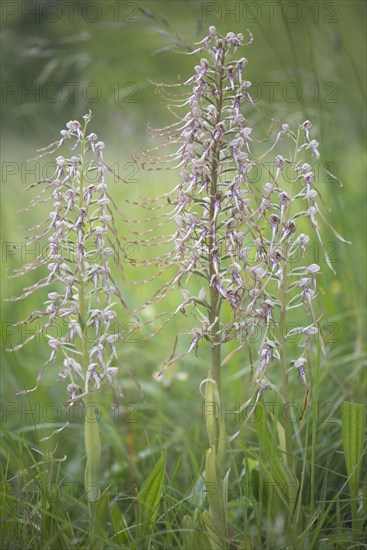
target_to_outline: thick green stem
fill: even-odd
[[[88,501],[91,502],[98,500],[100,493],[99,481],[100,475],[100,467],[101,447],[100,434],[98,424],[98,416],[96,413],[95,403],[93,402],[91,394],[87,394],[85,401],[86,408],[84,430],[84,439],[87,458],[85,470],[85,490]]]
[[[218,188],[219,163],[220,159],[220,150],[216,142],[212,149],[211,174],[210,201],[209,217],[211,226],[209,240],[209,266],[210,288],[210,303],[209,322],[212,327],[211,332],[212,339],[211,344],[212,348],[211,353],[211,373],[213,378],[217,384],[219,395],[221,390],[221,337],[220,332],[219,303],[219,294],[217,289],[214,284],[216,273],[214,263],[218,255],[216,236],[217,225],[214,219],[215,213],[215,205],[217,200]],[[223,63],[220,68],[219,77],[217,83],[218,90],[217,113],[215,124],[217,126],[221,121],[223,97]]]
[[[226,532],[226,508],[228,477],[223,479],[226,447],[226,438],[224,420],[221,409],[221,335],[220,312],[220,296],[215,282],[218,276],[219,265],[220,261],[217,234],[217,218],[216,205],[219,200],[218,183],[220,167],[220,145],[215,139],[211,152],[211,178],[209,216],[210,223],[209,244],[209,271],[210,301],[209,320],[211,327],[211,368],[210,377],[212,381],[207,382],[206,400],[205,405],[207,413],[206,422],[210,445],[206,454],[205,477],[208,490],[209,512],[213,525],[208,530],[212,548],[218,550],[227,547],[222,534]],[[221,120],[223,97],[223,58],[217,82],[218,95],[217,104],[217,114],[215,122],[215,132]],[[213,487],[217,488],[213,493]]]

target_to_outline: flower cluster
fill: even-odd
[[[38,194],[23,211],[27,211],[44,203],[50,204],[49,212],[42,222],[27,230],[26,241],[28,247],[37,243],[46,243],[34,261],[13,272],[13,278],[42,268],[46,274],[31,286],[24,289],[22,295],[8,299],[14,301],[21,300],[42,289],[48,290],[44,311],[35,311],[17,325],[33,326],[36,321],[39,328],[33,330],[31,335],[14,349],[18,349],[42,335],[46,335],[51,352],[37,379],[37,386],[45,368],[59,357],[63,357],[63,366],[60,370],[60,377],[69,381],[68,387],[71,403],[92,391],[96,390],[105,382],[111,383],[117,369],[116,343],[121,337],[116,309],[117,302],[127,309],[111,272],[111,261],[115,261],[121,268],[120,256],[123,251],[116,230],[114,218],[116,214],[115,206],[107,190],[106,176],[111,170],[103,160],[104,143],[93,133],[86,133],[91,118],[90,114],[84,116],[84,124],[71,120],[61,132],[61,139],[42,150],[38,158],[58,151],[67,140],[74,142],[72,148],[74,155],[69,158],[56,156],[53,176],[31,184],[27,189],[38,189]],[[56,331],[57,336],[49,336]]]
[[[170,111],[186,110],[177,123],[151,133],[163,140],[161,148],[175,148],[172,153],[156,155],[157,148],[145,152],[140,162],[147,171],[166,168],[179,171],[180,179],[174,188],[161,196],[142,200],[143,208],[159,213],[148,219],[161,226],[175,220],[177,227],[174,233],[159,238],[155,236],[139,240],[140,246],[173,244],[170,251],[157,259],[141,261],[142,266],[159,262],[162,268],[155,277],[159,277],[172,267],[176,270],[173,276],[159,288],[147,305],[164,298],[169,291],[180,285],[184,299],[169,318],[192,307],[196,325],[191,331],[192,341],[186,353],[171,356],[161,372],[179,358],[196,349],[200,341],[208,340],[217,348],[229,342],[240,342],[221,364],[225,364],[232,354],[247,345],[253,334],[262,331],[262,337],[258,339],[258,354],[253,377],[256,399],[270,385],[268,367],[273,361],[286,362],[285,351],[287,340],[296,330],[304,335],[303,353],[290,364],[298,371],[301,382],[307,385],[305,366],[311,335],[319,331],[314,305],[317,294],[316,280],[321,268],[313,263],[302,265],[301,259],[306,257],[310,234],[314,234],[324,249],[326,262],[332,267],[321,239],[318,219],[323,217],[318,205],[313,163],[319,159],[318,142],[312,139],[310,133],[311,123],[307,120],[294,131],[286,124],[280,124],[277,131],[275,121],[259,111],[250,94],[251,83],[245,79],[246,58],[235,54],[244,47],[242,34],[221,36],[210,26],[208,35],[190,53],[203,55],[195,69],[195,74],[183,83],[173,85],[157,84],[157,91],[170,101]],[[288,311],[303,307],[309,318],[308,324],[285,332]],[[193,278],[205,284],[199,292],[190,283]],[[172,95],[168,88],[178,88],[178,93]],[[259,166],[266,178],[258,178]],[[292,152],[288,158],[286,152],[290,144]],[[151,233],[155,228],[149,228],[145,233]],[[264,120],[267,125],[264,138]]]

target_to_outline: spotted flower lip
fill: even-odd
[[[315,274],[319,272],[320,272],[321,267],[317,264],[312,264],[307,268],[307,272],[311,274]]]
[[[300,368],[304,366],[307,362],[307,360],[303,357],[301,357],[297,359],[292,361],[291,364],[296,368]]]

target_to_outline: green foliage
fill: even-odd
[[[164,452],[156,464],[153,470],[144,483],[139,492],[138,496],[139,520],[143,532],[147,533],[151,532],[155,521],[158,515],[159,505],[161,499],[166,465],[166,453]]]
[[[351,498],[351,503],[353,523],[353,528],[356,533],[358,528],[357,519],[357,503],[362,463],[364,452],[364,438],[366,422],[366,405],[344,401],[342,405],[341,417],[342,421],[343,447],[347,469]]]

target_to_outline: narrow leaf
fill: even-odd
[[[365,405],[356,403],[343,402],[341,414],[342,422],[343,444],[344,451],[349,481],[351,495],[354,499],[357,496],[362,460],[365,423]]]
[[[158,513],[158,509],[161,497],[166,466],[166,453],[164,452],[156,464],[153,470],[143,485],[139,493],[138,497],[140,520],[143,524],[151,524],[156,520]]]

